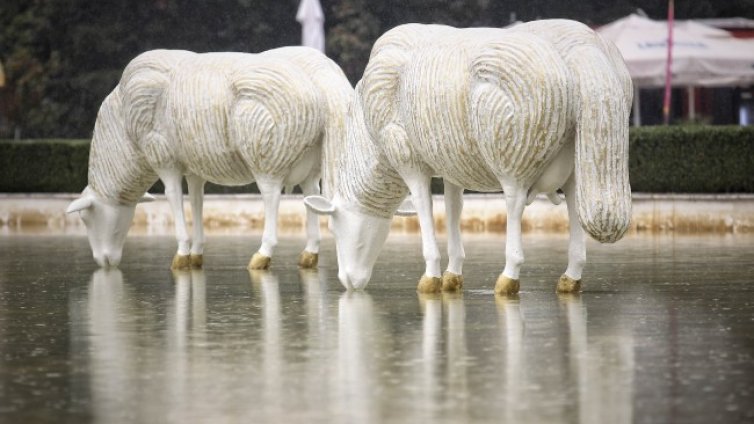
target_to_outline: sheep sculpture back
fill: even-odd
[[[305,195],[318,194],[321,169],[321,151],[323,140],[344,138],[344,119],[353,90],[339,67],[316,50],[304,47],[288,47],[257,54],[229,53],[198,54],[186,51],[155,50],[141,54],[127,66],[118,85],[102,104],[96,123],[90,152],[89,183],[82,195],[69,206],[68,212],[79,211],[86,225],[95,260],[102,266],[116,266],[120,261],[123,244],[137,202],[151,199],[143,194],[158,178],[162,180],[174,215],[178,249],[171,268],[201,267],[203,262],[202,198],[205,181],[226,185],[243,185],[256,181],[264,201],[265,221],[261,247],[248,264],[251,269],[267,269],[277,241],[277,210],[282,189],[300,185]],[[318,218],[310,212],[307,217],[307,244],[299,260],[301,267],[316,267],[320,236]],[[182,178],[186,176],[193,213],[193,242],[188,234],[183,213]]]
[[[426,269],[417,286],[420,292],[461,289],[464,256],[459,223],[463,187],[479,191],[504,191],[507,206],[506,265],[496,284],[497,294],[516,294],[519,289],[519,272],[524,259],[521,237],[521,218],[524,208],[540,192],[559,204],[557,190],[562,189],[567,200],[571,235],[568,268],[558,282],[558,292],[578,291],[586,255],[584,230],[599,242],[615,242],[626,232],[630,219],[630,188],[628,180],[628,117],[632,95],[631,81],[617,50],[586,26],[568,20],[549,20],[520,25],[509,29],[459,29],[438,25],[407,24],[391,29],[375,43],[348,120],[348,147],[329,153],[341,163],[333,195],[326,198],[313,196],[305,200],[310,209],[329,215],[336,239],[341,282],[348,288],[363,288],[370,278],[375,259],[386,236],[392,213],[405,214],[410,208],[399,205],[408,192],[419,216]],[[429,187],[431,176],[442,176],[445,186],[449,265],[441,278]],[[359,249],[357,240],[370,240],[373,246]],[[358,147],[369,162],[353,153]]]

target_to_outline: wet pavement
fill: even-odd
[[[299,271],[295,264],[303,239],[282,238],[270,272],[249,272],[245,268],[260,236],[209,236],[203,271],[173,273],[168,269],[175,244],[171,236],[130,236],[119,271],[96,270],[85,236],[10,235],[0,235],[0,422],[272,422],[340,423],[425,422],[733,423],[754,421],[754,235],[697,236],[635,235],[607,247],[590,241],[582,295],[556,296],[555,283],[566,266],[566,236],[525,234],[526,262],[522,271],[522,291],[516,299],[496,298],[491,290],[503,264],[503,234],[466,236],[465,291],[460,295],[418,296],[414,288],[423,269],[419,234],[391,236],[366,293],[345,293],[337,281],[332,239],[324,240],[319,271]]]

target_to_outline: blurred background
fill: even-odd
[[[157,48],[186,49],[196,51],[232,51],[257,52],[280,46],[300,44],[301,28],[295,19],[299,0],[260,1],[246,0],[221,0],[209,2],[194,0],[63,0],[4,0],[0,5],[0,62],[5,73],[0,82],[0,138],[85,138],[90,136],[100,103],[116,84],[125,65],[140,52]],[[323,0],[327,54],[343,67],[351,81],[355,83],[362,73],[372,44],[379,35],[396,25],[409,22],[440,23],[458,26],[480,26],[503,27],[515,22],[549,18],[568,18],[578,20],[596,28],[637,12],[653,19],[666,19],[668,4],[662,1],[544,0]],[[700,102],[692,120],[712,124],[739,124],[741,105],[751,101],[750,91],[744,87],[720,87],[697,90],[695,101]],[[675,7],[675,19],[754,18],[754,0],[696,0],[680,2]],[[642,124],[649,125],[662,123],[662,88],[642,91]],[[672,122],[681,123],[689,120],[687,92],[677,87],[672,107]],[[747,20],[718,19],[715,25],[729,26],[735,36],[754,36],[754,24]]]
[[[626,61],[635,86],[629,158],[633,192],[666,193],[754,193],[754,127],[749,126],[754,116],[754,0],[726,0],[666,1],[456,0],[220,0],[209,2],[194,0],[63,0],[3,0],[0,4],[0,193],[78,193],[86,186],[89,142],[101,101],[115,87],[126,64],[138,54],[151,49],[185,49],[199,52],[218,51],[259,52],[277,47],[302,44],[302,15],[315,15],[316,44],[343,69],[354,85],[363,73],[374,40],[396,25],[411,22],[446,24],[461,27],[478,26],[505,27],[536,19],[567,18],[583,22],[617,44]],[[668,43],[668,21],[673,22],[673,56],[669,92],[665,93]],[[224,187],[208,184],[207,193],[257,193],[255,185]],[[433,193],[442,192],[441,180],[433,180]],[[150,191],[163,192],[160,181]]]

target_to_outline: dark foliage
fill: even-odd
[[[754,192],[754,128],[749,127],[685,126],[672,126],[670,127],[647,127],[632,129],[629,162],[631,184],[633,191],[648,192],[706,193],[725,193]]]
[[[22,141],[0,141],[0,192],[75,192],[80,191],[87,185],[87,177],[89,146],[89,142],[85,140],[26,140]]]
[[[0,137],[12,137],[17,129],[24,138],[55,137],[90,137],[99,105],[116,84],[125,65],[140,52],[157,48],[187,49],[197,51],[237,51],[256,52],[300,42],[300,28],[294,17],[300,0],[219,0],[211,1],[189,0],[3,0],[0,4],[0,61],[5,69],[8,84],[0,90]],[[650,17],[660,19],[665,15],[666,2],[644,0],[622,1],[587,0],[576,2],[548,0],[321,0],[326,17],[327,44],[328,54],[341,65],[352,82],[356,82],[362,73],[373,43],[380,34],[397,25],[408,22],[441,23],[459,26],[507,26],[513,19],[525,21],[541,18],[571,18],[593,25],[603,24],[642,8]],[[754,16],[754,0],[697,0],[676,3],[676,15],[679,19],[706,17]]]
[[[737,127],[675,126],[671,127],[654,127],[632,128],[631,135],[629,164],[631,185],[634,192],[679,193],[754,193],[754,128]],[[79,192],[86,186],[89,143],[84,140],[38,140],[20,142],[0,141],[0,192]],[[207,193],[257,193],[256,187],[252,185],[240,187],[222,187],[208,184]],[[437,193],[443,192],[441,180],[435,180],[432,190]],[[159,182],[149,192],[162,192],[162,186]]]

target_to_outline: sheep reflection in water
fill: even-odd
[[[251,271],[245,286],[210,277],[204,271],[174,272],[170,284],[153,285],[154,295],[144,296],[145,279],[127,280],[119,270],[98,270],[91,277],[79,314],[72,322],[74,345],[82,345],[90,372],[85,393],[91,393],[94,415],[105,422],[127,419],[147,421],[165,416],[183,419],[200,417],[275,420],[299,415],[339,422],[374,422],[386,418],[426,421],[441,419],[504,418],[509,422],[547,420],[570,415],[580,422],[631,422],[633,415],[633,337],[617,321],[588,326],[586,304],[580,296],[553,297],[532,295],[521,301],[514,297],[497,297],[494,303],[475,293],[396,296],[379,293],[329,291],[327,271],[304,270],[289,272]]]

